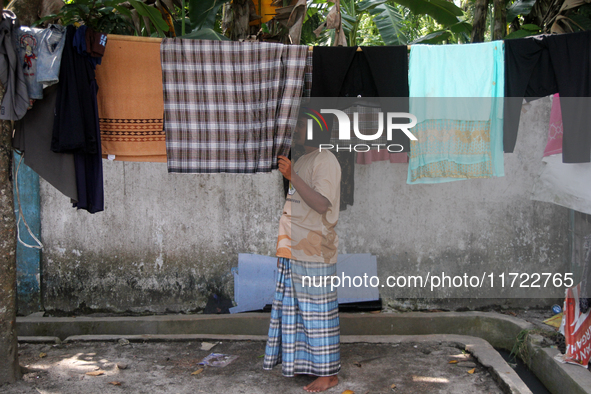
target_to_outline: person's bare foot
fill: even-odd
[[[326,390],[338,384],[338,376],[336,375],[329,376],[319,377],[311,383],[303,388],[308,392],[321,392]]]

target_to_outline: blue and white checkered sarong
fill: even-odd
[[[309,374],[319,376],[329,376],[337,374],[340,369],[340,337],[337,292],[336,288],[331,292],[330,277],[336,274],[336,264],[305,262],[280,258],[276,290],[272,308],[269,335],[266,347],[263,368],[270,371],[276,364],[282,363],[282,374],[288,378],[297,374]],[[305,283],[301,283],[304,276],[312,278],[311,283],[306,279]]]

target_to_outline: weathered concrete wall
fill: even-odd
[[[44,305],[47,310],[71,311],[77,308],[114,311],[190,311],[202,308],[211,292],[232,295],[233,285],[230,268],[237,265],[237,254],[242,252],[272,255],[275,249],[277,224],[284,201],[280,173],[249,175],[168,175],[165,164],[104,162],[105,184],[105,212],[92,215],[72,209],[66,198],[43,181],[41,185],[42,235],[45,248],[43,255],[43,285]],[[378,271],[383,284],[388,275],[423,275],[433,273],[474,274],[512,272],[563,272],[569,264],[568,231],[568,209],[530,200],[529,196],[545,145],[550,109],[550,99],[543,99],[532,103],[523,115],[515,154],[505,154],[505,177],[430,185],[406,185],[407,165],[380,162],[355,168],[355,205],[342,213],[337,229],[341,240],[340,253],[372,253],[378,256]],[[457,300],[455,306],[478,303],[457,298],[506,297],[510,294],[484,287],[475,293],[453,288],[440,294]],[[385,300],[418,296],[430,298],[430,294],[413,290],[383,287],[379,292]],[[535,293],[525,290],[521,297],[555,296],[547,291]],[[491,303],[507,303],[499,299]]]

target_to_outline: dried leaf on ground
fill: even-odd
[[[451,360],[447,363],[452,364],[457,364],[458,362],[458,360]]]
[[[47,356],[47,354],[43,352],[42,351],[39,355],[39,358],[43,358]]]
[[[473,374],[475,372],[476,368],[474,368],[468,371],[469,374]]]
[[[105,371],[101,370],[96,371],[86,372],[86,375],[93,376],[99,376],[105,374]]]
[[[201,373],[202,371],[203,373],[204,368],[201,368],[191,373],[191,375],[197,375]]]
[[[110,382],[108,383],[111,384],[115,386],[121,386],[121,382],[115,381]]]
[[[217,343],[203,342],[201,344],[201,350],[209,351],[210,350],[215,346],[217,345]]]
[[[354,392],[350,390],[346,390],[341,393],[343,394],[354,394]]]
[[[392,384],[390,387],[391,389],[395,389],[396,388],[396,384]]]

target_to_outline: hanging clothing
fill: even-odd
[[[277,168],[277,155],[286,156],[291,143],[291,130],[295,127],[302,90],[307,47],[301,46],[263,43],[172,39],[164,38],[161,45],[161,55],[164,98],[164,125],[167,141],[168,171],[179,173],[245,173],[268,172]]]
[[[531,199],[539,201],[548,202],[591,215],[591,163],[563,163],[562,154],[550,155],[552,156],[543,157],[541,170],[533,185]]]
[[[17,41],[20,66],[23,70],[28,93],[30,99],[39,99],[43,98],[43,85],[37,81],[37,65],[39,54],[39,45],[44,32],[43,29],[32,28],[24,26],[21,26],[17,32]]]
[[[408,78],[408,55],[406,46],[385,46],[383,47],[361,47],[362,51],[357,51],[357,47],[314,47],[313,57],[311,97],[409,97]],[[354,204],[354,174],[355,152],[340,151],[335,153],[342,170],[341,193],[341,211]],[[398,144],[403,146],[403,151],[408,151],[410,146],[407,136],[393,135],[393,140],[387,141],[385,133],[379,139],[371,142],[377,144]],[[402,104],[392,108],[385,99],[381,107],[381,112],[408,112],[408,101],[402,100]],[[360,118],[376,116],[378,111],[374,108],[356,107],[356,111],[360,113]],[[368,130],[370,134],[375,132],[377,126],[371,125],[366,129],[367,124],[362,121],[360,125],[360,131]],[[338,128],[333,126],[333,144],[338,145],[343,143],[338,140]],[[333,107],[340,107],[336,99]],[[352,109],[346,109],[345,112],[351,113]]]
[[[541,97],[560,92],[562,108],[564,129],[563,140],[563,159],[565,163],[582,163],[591,161],[591,113],[588,109],[591,105],[591,63],[588,59],[591,55],[591,30],[582,32],[509,40],[505,41],[508,48],[506,59],[507,80],[506,95],[514,98],[507,106],[507,113],[514,113],[507,120],[505,127],[505,152],[512,152],[515,142],[519,120],[522,97]]]
[[[98,63],[96,64],[101,64],[102,58],[105,52],[107,41],[107,34],[95,31],[90,27],[85,31],[86,51],[91,57],[98,59]]]
[[[314,47],[313,58],[312,97],[356,97],[360,95],[364,97],[408,97],[409,92],[408,83],[408,55],[406,46],[361,47],[362,51],[357,51],[357,47]]]
[[[555,72],[558,88],[561,98],[564,130],[563,139],[563,159],[565,163],[586,163],[591,161],[591,111],[589,111],[591,104],[591,30],[576,33],[546,36],[545,40],[547,41],[553,68]]]
[[[77,201],[77,189],[73,154],[54,153],[49,148],[52,136],[54,112],[58,87],[54,85],[45,89],[43,99],[37,101],[33,107],[26,114],[23,118],[15,123],[15,132],[13,140],[13,147],[18,150],[24,152],[24,163],[28,166],[46,181],[72,200]]]
[[[562,148],[563,128],[561,107],[559,94],[555,94],[553,97],[550,118],[547,144],[544,151],[543,157],[562,153]]]
[[[336,274],[336,264],[312,263],[280,258],[275,294],[271,314],[271,318],[263,365],[263,369],[270,370],[281,362],[283,376],[291,377],[297,374],[309,374],[317,376],[329,376],[337,374],[340,370],[340,325],[338,313],[337,289],[329,286],[314,287],[302,283],[302,277],[307,276],[317,284],[325,278]]]
[[[94,71],[91,65],[86,61],[85,57],[77,52],[74,47],[74,37],[77,29],[71,25],[66,29],[66,40],[61,59],[59,79],[60,80],[56,106],[56,110],[51,148],[55,153],[72,153],[81,151],[85,153],[94,154],[99,150],[99,141],[97,137],[97,129],[95,123],[95,114],[93,106],[91,83],[94,79]]]
[[[84,36],[85,29],[78,30],[71,25],[66,27],[66,39],[62,55],[56,103],[51,147],[54,152],[69,152],[74,154],[75,171],[78,201],[73,205],[79,209],[84,209],[91,213],[102,211],[104,207],[103,174],[98,121],[98,111],[96,98],[98,87],[96,83],[94,67],[97,61],[92,61],[86,51]]]
[[[105,54],[102,64],[96,71],[96,79],[100,89],[97,97],[103,159],[114,154],[115,160],[145,162],[166,162],[166,138],[163,126],[163,115],[164,111],[162,77],[160,58],[160,43],[149,39],[142,41],[129,41],[124,37],[110,36],[109,41],[109,50]],[[133,72],[122,72],[122,70],[133,70]]]
[[[73,42],[76,53],[82,58],[87,69],[88,81],[84,80],[79,81],[79,83],[89,83],[90,87],[90,99],[92,111],[91,115],[94,128],[94,137],[98,142],[96,152],[91,153],[80,151],[74,152],[74,157],[77,181],[78,201],[73,205],[79,209],[84,209],[91,213],[99,212],[104,210],[104,196],[103,175],[102,158],[100,140],[100,132],[98,116],[98,106],[97,99],[98,87],[95,76],[95,71],[96,65],[101,63],[96,56],[90,56],[86,50],[85,29],[79,29],[74,36]]]
[[[357,47],[315,47],[313,53],[313,63],[311,97],[361,97],[405,98],[409,97],[408,76],[408,55],[406,46],[381,46],[379,47],[361,47],[362,51],[357,51]],[[381,112],[408,112],[408,100],[377,100],[381,105]],[[402,134],[394,133],[392,141],[387,140],[385,133],[380,138],[371,142],[378,144],[399,144],[403,146],[403,151],[409,151],[409,138]],[[340,108],[339,100],[334,100],[334,108]]]
[[[514,151],[520,119],[523,98],[534,98],[545,97],[558,91],[557,83],[548,48],[543,36],[523,39],[513,39],[505,41],[505,67],[506,71],[505,86],[504,125],[504,134],[503,138],[504,152],[510,153]]]
[[[504,175],[502,135],[503,115],[503,95],[504,88],[503,41],[487,43],[437,46],[427,45],[416,45],[411,48],[409,73],[410,93],[410,112],[417,117],[417,125],[411,130],[418,140],[411,142],[407,183],[437,183],[472,178],[478,178]]]
[[[25,114],[29,106],[29,99],[24,75],[15,45],[16,41],[16,37],[20,24],[14,13],[3,9],[0,24],[0,81],[5,90],[4,95],[0,104],[0,119],[5,120],[20,120]]]
[[[51,24],[42,32],[38,49],[37,68],[37,82],[47,86],[53,85],[59,81],[59,73],[63,48],[65,44],[66,34],[66,27],[61,25]]]

